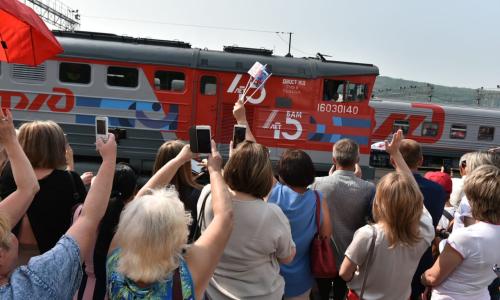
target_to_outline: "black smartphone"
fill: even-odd
[[[233,148],[236,148],[237,145],[245,140],[246,134],[246,125],[241,125],[235,124],[233,130]]]
[[[211,153],[211,127],[208,125],[196,125],[198,126],[191,127],[189,131],[190,141],[190,148],[193,153]]]

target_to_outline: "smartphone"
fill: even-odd
[[[203,173],[204,173],[203,166],[199,165],[199,162],[193,159],[191,161],[191,169],[193,173],[197,175]]]
[[[102,138],[106,143],[108,136],[108,121],[109,123],[108,117],[104,116],[96,116],[95,120],[96,140],[100,138]]]
[[[211,153],[211,127],[208,125],[196,125],[198,126],[191,127],[189,131],[190,141],[190,148],[193,153]]]
[[[246,134],[246,125],[241,125],[235,124],[233,130],[233,148],[236,148],[237,145],[245,140]]]

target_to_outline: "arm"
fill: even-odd
[[[101,155],[103,160],[98,172],[85,200],[80,217],[77,220],[68,230],[66,234],[74,238],[79,246],[81,254],[81,261],[91,250],[98,226],[100,221],[104,215],[108,204],[111,192],[116,162],[116,144],[114,135],[108,134],[108,140],[105,144],[102,139],[96,141],[97,148]]]
[[[460,253],[454,249],[447,243],[443,252],[439,256],[433,266],[422,274],[421,279],[421,283],[425,286],[437,286],[441,284],[464,260]]]
[[[391,143],[389,143],[386,139],[385,144],[386,153],[390,154],[393,163],[397,172],[408,175],[412,183],[418,188],[418,185],[414,178],[413,174],[408,166],[404,160],[403,156],[399,150],[400,144],[403,138],[402,130],[400,128],[393,136]]]
[[[233,110],[233,115],[239,125],[246,125],[246,134],[245,138],[246,140],[256,142],[256,140],[253,134],[252,135],[251,129],[247,121],[246,116],[246,112],[244,104],[242,101],[238,100],[235,104]]]
[[[153,189],[168,185],[180,167],[191,160],[192,154],[189,145],[185,145],[179,154],[174,158],[169,161],[158,170],[152,177],[140,190],[135,197],[141,196],[151,189]]]
[[[323,221],[320,226],[320,237],[325,238],[329,238],[332,234],[332,228],[330,215],[328,205],[326,199],[324,197],[321,205],[321,209],[323,217]]]
[[[296,254],[296,247],[292,247],[291,249],[291,253],[289,257],[281,259],[278,259],[279,263],[282,264],[288,264],[292,262]]]
[[[345,256],[340,268],[339,273],[340,277],[346,282],[350,282],[352,279],[357,268],[357,265],[353,262],[346,256]]]
[[[216,149],[216,144],[212,139],[212,153],[209,157],[208,164],[208,168],[210,176],[212,199],[212,205],[214,216],[212,221],[200,237],[187,251],[186,260],[192,275],[195,288],[196,299],[202,299],[202,296],[215,269],[232,232],[233,220],[232,201],[221,173],[222,158]]]
[[[39,190],[39,185],[32,167],[22,148],[17,139],[10,110],[6,110],[6,115],[0,108],[0,143],[3,145],[11,164],[12,172],[17,188],[13,193],[0,202],[0,210],[9,220],[12,229],[16,225],[26,212],[36,194]]]

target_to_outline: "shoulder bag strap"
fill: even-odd
[[[371,260],[371,259],[373,255],[377,233],[375,228],[374,225],[370,225],[370,226],[372,230],[372,239],[369,251],[363,278],[363,281],[359,297],[360,300],[362,300],[366,284],[367,277]]]
[[[203,200],[202,205],[200,209],[200,211],[198,215],[197,225],[195,229],[195,231],[193,235],[196,240],[198,234],[202,235],[201,234],[201,228],[205,222],[205,210],[206,202],[208,197],[211,193],[211,190],[209,190],[207,194],[205,196]]]
[[[180,274],[179,267],[175,269],[173,277],[173,295],[172,300],[183,300],[182,290]]]
[[[73,176],[74,175],[70,172],[72,171],[67,171],[67,173],[69,176],[73,193],[73,198],[75,201],[79,201],[80,199],[80,194],[77,192],[76,187]]]
[[[443,209],[443,216],[444,216],[450,221],[455,217],[449,212],[445,209],[444,211]]]
[[[320,205],[319,194],[315,189],[314,191],[315,195],[316,207],[316,221],[317,233],[319,236],[320,230],[320,217],[321,217],[320,213],[321,213],[320,209]]]

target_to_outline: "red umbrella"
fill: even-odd
[[[5,61],[9,63],[14,63],[30,65],[37,65],[63,51],[62,48],[52,33],[41,19],[32,9],[16,0],[0,0],[0,61]]]

